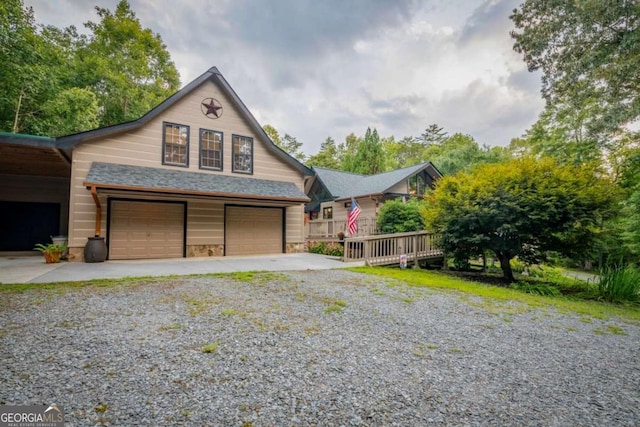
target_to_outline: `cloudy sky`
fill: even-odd
[[[512,24],[508,17],[521,0],[148,0],[128,0],[142,24],[161,35],[180,73],[183,86],[214,65],[218,68],[261,124],[271,124],[282,134],[288,133],[304,143],[303,150],[312,155],[329,135],[340,143],[350,132],[363,136],[367,127],[376,127],[382,136],[418,136],[429,124],[437,123],[450,133],[460,132],[471,135],[481,144],[507,145],[511,138],[521,135],[536,119],[543,106],[539,92],[541,76],[528,72],[520,56],[513,51],[509,34]],[[80,29],[87,20],[99,21],[93,6],[99,5],[114,11],[117,0],[24,0],[25,5],[33,6],[37,22],[62,27],[74,25]]]

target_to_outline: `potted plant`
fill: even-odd
[[[40,243],[35,246],[34,250],[40,251],[44,256],[46,263],[59,263],[62,255],[66,249],[66,244],[55,244],[53,243],[45,244]]]
[[[345,233],[341,231],[337,233],[338,241],[340,245],[344,245],[344,243]]]

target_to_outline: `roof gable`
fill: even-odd
[[[435,179],[443,176],[431,162],[426,162],[396,170],[373,175],[363,175],[324,168],[313,167],[317,177],[327,189],[335,199],[339,199],[374,194],[381,194],[386,192],[399,183],[423,171],[427,171],[427,173]]]
[[[239,113],[251,129],[269,151],[304,175],[309,176],[314,175],[311,170],[274,144],[248,109],[215,66],[208,70],[140,118],[136,120],[102,128],[87,131],[57,138],[56,145],[61,149],[69,150],[78,144],[122,133],[136,130],[144,126],[154,119],[158,117],[206,82],[210,81],[217,85],[221,90],[231,101]]]

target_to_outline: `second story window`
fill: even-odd
[[[232,140],[232,172],[252,174],[253,172],[253,139],[249,137],[245,137],[236,135],[233,135]]]
[[[205,169],[222,170],[223,166],[222,156],[223,152],[223,133],[209,130],[201,129],[200,132],[200,168]]]
[[[188,166],[189,138],[189,127],[184,125],[175,124],[165,122],[163,125],[163,164],[182,166]]]

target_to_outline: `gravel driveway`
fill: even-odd
[[[437,425],[640,426],[640,326],[613,319],[600,320],[515,304],[502,304],[458,293],[415,288],[383,278],[339,270],[259,274],[248,282],[239,276],[166,279],[126,286],[70,288],[0,294],[0,404],[51,404],[62,406],[67,414],[67,426],[265,426],[386,425],[409,426]]]

